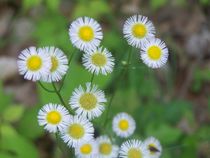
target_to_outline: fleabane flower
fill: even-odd
[[[113,71],[114,63],[114,58],[113,58],[111,53],[105,48],[99,47],[100,48],[89,49],[83,54],[83,58],[82,59],[84,67],[90,72],[93,73],[98,74],[100,73],[104,75],[108,75],[107,74],[112,72]]]
[[[160,143],[157,139],[153,137],[148,137],[150,138],[147,138],[144,142],[145,145],[147,150],[148,150],[149,156],[151,158],[159,158],[161,156],[162,148]]]
[[[120,158],[147,158],[148,154],[148,152],[145,147],[143,143],[141,141],[133,139],[134,140],[129,140],[123,143],[120,148],[119,155]]]
[[[79,158],[96,158],[98,154],[98,147],[96,142],[93,138],[93,140],[91,140],[87,142],[82,142],[78,145],[75,148],[75,155]]]
[[[126,138],[132,135],[134,132],[136,128],[136,124],[134,119],[128,114],[123,112],[124,113],[120,113],[115,116],[112,122],[112,126],[113,130],[116,134],[118,136],[124,138]]]
[[[123,32],[124,36],[127,40],[129,44],[130,45],[135,47],[140,48],[146,39],[149,38],[154,37],[155,33],[155,29],[153,24],[147,17],[140,15],[134,15],[126,20],[123,28]]]
[[[51,59],[51,66],[49,74],[47,75],[42,76],[43,81],[48,82],[57,82],[61,80],[62,78],[66,73],[68,69],[68,60],[66,56],[60,49],[53,47],[45,47],[40,49],[44,50],[42,51],[45,53],[49,55]]]
[[[45,54],[42,50],[43,49],[38,49],[34,47],[30,47],[28,48],[23,50],[18,57],[18,61],[17,62],[19,71],[22,76],[23,74],[25,79],[35,81],[40,80],[41,76],[45,76],[49,74],[51,65],[51,61],[49,55]]]
[[[91,83],[86,83],[86,88],[83,88],[81,85],[73,91],[73,94],[70,99],[69,103],[72,109],[75,109],[77,115],[81,115],[88,118],[88,119],[92,119],[101,115],[105,108],[104,105],[105,107],[104,102],[105,104],[107,100],[106,99],[103,91],[98,89],[99,88],[95,85],[91,85]]]
[[[45,129],[50,132],[55,133],[59,131],[62,131],[67,124],[68,121],[70,117],[68,110],[63,106],[62,105],[49,103],[49,104],[44,105],[39,111],[38,114],[38,122],[40,126],[44,126]]]
[[[165,43],[159,39],[155,38],[151,38],[146,41],[145,42],[141,48],[142,49],[140,53],[141,58],[146,65],[151,68],[159,68],[166,64],[166,63],[168,59],[169,54],[168,52],[168,48],[167,48]]]
[[[98,22],[91,18],[87,17],[80,17],[71,23],[69,30],[69,34],[70,38],[71,41],[74,46],[81,50],[92,49],[100,45],[100,43],[103,37],[102,31],[101,27]]]
[[[116,158],[118,157],[118,153],[119,147],[115,145],[113,145],[109,137],[105,135],[98,137],[96,140],[98,144],[99,151],[98,156],[98,158]]]
[[[94,129],[92,123],[86,118],[79,116],[74,116],[70,118],[68,123],[66,127],[64,129],[61,134],[61,137],[66,144],[70,147],[75,147],[81,143],[83,142],[87,142],[93,139]]]

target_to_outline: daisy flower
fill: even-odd
[[[134,15],[126,20],[123,28],[123,32],[124,36],[127,40],[129,44],[130,45],[139,48],[141,47],[142,43],[144,43],[145,39],[149,38],[154,37],[155,31],[155,29],[152,22],[146,17],[141,15]]]
[[[62,105],[49,103],[49,104],[44,105],[39,111],[38,114],[38,122],[40,126],[44,126],[45,129],[50,132],[55,133],[59,131],[62,131],[63,129],[67,124],[68,120],[70,117],[68,110],[63,106]]]
[[[150,38],[152,39],[147,40],[143,45],[141,49],[142,49],[140,54],[141,58],[145,64],[149,67],[154,68],[159,68],[166,64],[166,63],[168,59],[169,54],[168,53],[168,48],[167,48],[165,43],[159,39],[155,38]]]
[[[120,158],[143,158],[147,157],[148,153],[148,152],[145,147],[143,143],[141,141],[137,140],[132,139],[134,140],[129,140],[123,143],[120,148],[119,155]]]
[[[66,73],[68,69],[68,60],[66,56],[60,49],[53,47],[46,47],[42,48],[43,51],[44,52],[50,56],[51,60],[51,65],[50,72],[47,76],[43,76],[43,81],[50,82],[56,82],[62,79],[62,75],[63,77]]]
[[[150,138],[147,138],[144,142],[145,145],[147,150],[148,150],[149,156],[151,158],[159,158],[161,154],[162,150],[161,144],[160,143],[157,139],[153,137],[148,137]]]
[[[28,80],[36,81],[40,79],[42,77],[40,76],[45,76],[49,74],[51,65],[50,57],[41,50],[43,49],[37,49],[34,47],[29,47],[28,49],[24,49],[20,54],[18,57],[18,61],[17,62],[19,71],[21,75],[24,75],[24,78]]]
[[[71,41],[74,46],[81,50],[92,49],[95,47],[99,46],[100,43],[103,37],[102,31],[101,27],[98,22],[91,18],[87,17],[80,17],[71,23],[69,30],[69,34],[70,38]]]
[[[118,146],[112,144],[111,141],[108,136],[104,135],[99,137],[96,140],[98,144],[99,151],[98,158],[117,158],[118,154],[118,150],[119,150]]]
[[[107,101],[106,99],[103,91],[98,89],[99,88],[95,85],[91,85],[91,83],[86,83],[86,88],[84,89],[81,85],[73,91],[73,94],[71,98],[70,99],[69,103],[72,109],[75,109],[77,115],[81,115],[88,118],[88,119],[92,119],[101,115],[105,108],[104,107],[105,105],[103,104]]]
[[[83,59],[82,57],[83,63],[83,64],[85,67],[89,72],[97,74],[102,73],[103,75],[107,75],[107,74],[112,72],[113,71],[114,63],[114,58],[113,58],[111,53],[105,48],[99,47],[100,48],[95,48],[91,50],[90,49],[86,51],[87,52],[83,54]]]
[[[64,129],[61,134],[61,137],[64,141],[70,147],[75,147],[82,142],[87,142],[93,139],[94,131],[94,129],[92,123],[87,119],[83,117],[78,116],[74,116],[70,118],[68,124]]]
[[[129,115],[126,113],[120,113],[116,115],[113,120],[112,125],[113,130],[116,134],[118,136],[124,138],[126,138],[132,135],[134,132],[136,128],[136,124],[134,119]]]
[[[76,145],[75,151],[75,155],[79,158],[93,158],[97,157],[98,152],[98,148],[97,144],[95,140],[93,140],[86,142],[81,142],[77,147]]]

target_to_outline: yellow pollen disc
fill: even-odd
[[[80,101],[81,107],[82,107],[86,110],[90,110],[95,108],[97,104],[97,99],[95,95],[91,93],[84,93],[80,98],[79,103]]]
[[[69,130],[68,131],[70,136],[75,139],[79,139],[83,137],[85,133],[85,131],[84,127],[79,124],[75,124],[77,123],[70,125]]]
[[[112,145],[108,143],[104,143],[100,144],[99,150],[101,154],[105,155],[109,155],[111,153],[112,149]]]
[[[36,55],[32,55],[32,56],[28,58],[27,63],[27,68],[32,71],[36,71],[40,69],[42,65],[42,59],[40,57]]]
[[[142,154],[139,150],[135,148],[131,148],[128,152],[128,158],[143,158]]]
[[[61,120],[61,114],[59,112],[55,111],[52,111],[48,113],[46,118],[48,123],[53,124],[54,124],[54,125],[59,123]]]
[[[92,28],[89,26],[82,26],[79,30],[79,37],[84,41],[88,42],[92,40],[93,40],[94,36],[94,32]]]
[[[148,55],[150,59],[155,60],[159,60],[161,56],[161,52],[162,53],[160,48],[157,46],[151,46],[148,50]]]
[[[127,120],[123,119],[121,120],[120,120],[118,125],[120,129],[124,131],[128,130],[129,126],[129,122]]]
[[[84,144],[84,145],[80,147],[80,150],[82,154],[90,154],[92,151],[92,146],[89,144]]]
[[[92,58],[92,63],[97,66],[102,67],[106,65],[107,61],[107,59],[105,55],[101,53],[96,53],[92,55],[91,60]]]
[[[50,71],[53,72],[57,70],[58,66],[58,59],[56,57],[52,56],[51,59],[51,63],[52,65]]]
[[[142,24],[138,23],[140,24],[135,24],[132,28],[132,33],[134,37],[139,38],[144,38],[147,32],[147,30],[144,24]]]

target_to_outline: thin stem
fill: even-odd
[[[59,89],[58,88],[59,93],[62,89],[64,85],[65,77],[66,79],[66,73],[63,78]],[[72,60],[75,53],[75,52],[74,50],[70,56],[68,63],[68,66],[70,66]]]
[[[50,90],[43,85],[40,81],[38,81],[39,85],[46,91],[50,93],[55,93],[55,91],[54,90]]]
[[[94,71],[91,77],[91,85],[92,85],[95,75],[95,73]]]
[[[107,112],[105,118],[104,126],[102,127],[106,128],[109,118],[109,115],[112,103],[116,93],[116,90],[120,82],[118,82],[115,84],[115,87],[113,91],[112,96],[111,95],[110,100],[107,108]],[[123,76],[127,73],[126,72],[128,69],[130,65],[131,55],[133,51],[132,49],[131,52],[130,50],[128,56],[127,61],[127,65],[125,65],[126,67],[122,69],[119,76],[120,78],[125,77]],[[117,80],[118,81],[118,77]]]
[[[63,98],[57,88],[54,82],[52,82],[53,87],[55,91],[55,92],[57,95],[62,104],[67,108],[70,113],[72,113],[71,108],[70,110],[69,106],[67,106]]]

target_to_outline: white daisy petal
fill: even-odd
[[[129,44],[130,45],[135,47],[140,48],[146,39],[149,38],[154,37],[155,31],[154,25],[153,24],[147,17],[140,15],[134,15],[126,20],[123,28],[123,32],[124,36],[127,40]]]
[[[83,117],[78,116],[74,116],[70,118],[68,124],[62,132],[61,135],[61,137],[64,141],[70,147],[75,147],[79,144],[83,142],[87,142],[93,139],[94,131],[94,129],[92,123],[87,119]]]
[[[100,48],[90,49],[86,50],[86,51],[83,55],[82,62],[83,60],[83,64],[85,67],[89,72],[97,74],[102,73],[103,75],[107,75],[107,74],[112,72],[113,71],[114,63],[114,58],[113,58],[111,53],[105,48],[99,47]]]
[[[93,138],[93,140],[86,142],[82,142],[75,147],[75,155],[79,158],[96,158],[98,154],[98,146],[95,140]]]
[[[162,148],[160,143],[157,139],[153,137],[148,137],[150,138],[147,138],[144,142],[145,145],[147,150],[148,150],[149,156],[151,158],[159,158],[161,156]]]
[[[120,148],[119,155],[120,158],[147,158],[148,154],[148,152],[145,147],[145,146],[141,141],[137,140],[136,140],[132,139],[134,140],[129,140],[123,143]]]
[[[50,73],[46,76],[42,76],[42,80],[46,82],[57,82],[61,80],[62,78],[66,73],[68,69],[68,60],[66,56],[60,49],[53,47],[46,47],[42,48],[43,52],[49,55],[51,59],[51,64]]]
[[[116,134],[118,136],[124,138],[126,138],[132,135],[134,132],[136,128],[136,124],[134,119],[129,115],[126,113],[120,113],[116,115],[113,120],[112,125],[113,130]]]
[[[22,76],[23,74],[25,79],[35,81],[40,80],[41,76],[45,75],[44,76],[49,74],[51,65],[50,57],[46,54],[40,49],[36,49],[35,47],[29,47],[28,49],[24,49],[18,57],[18,61],[17,62],[19,71]]]
[[[98,158],[117,158],[118,156],[119,147],[115,145],[114,146],[108,136],[104,135],[99,137],[96,140],[98,144],[99,151]]]
[[[71,98],[70,99],[69,103],[72,109],[75,109],[77,115],[81,115],[88,118],[88,119],[92,119],[101,115],[105,108],[104,105],[105,107],[104,102],[105,104],[107,100],[106,99],[103,91],[98,89],[99,88],[95,85],[91,85],[91,83],[86,83],[86,89],[83,89],[82,86],[80,86],[73,91],[73,94]]]
[[[50,132],[55,133],[59,131],[62,131],[67,124],[70,117],[68,110],[63,106],[61,105],[49,103],[49,104],[44,105],[39,111],[38,114],[38,122],[40,126],[44,126],[45,129]]]
[[[168,48],[167,48],[165,43],[159,39],[155,38],[151,38],[146,41],[145,42],[142,46],[140,54],[141,58],[145,64],[149,67],[154,68],[159,68],[166,64],[166,63],[168,59],[169,54],[168,52]]]
[[[80,17],[71,23],[69,30],[69,34],[70,38],[71,41],[74,46],[81,50],[92,49],[99,46],[101,41],[103,37],[102,31],[101,27],[98,22],[91,18],[87,17]]]

